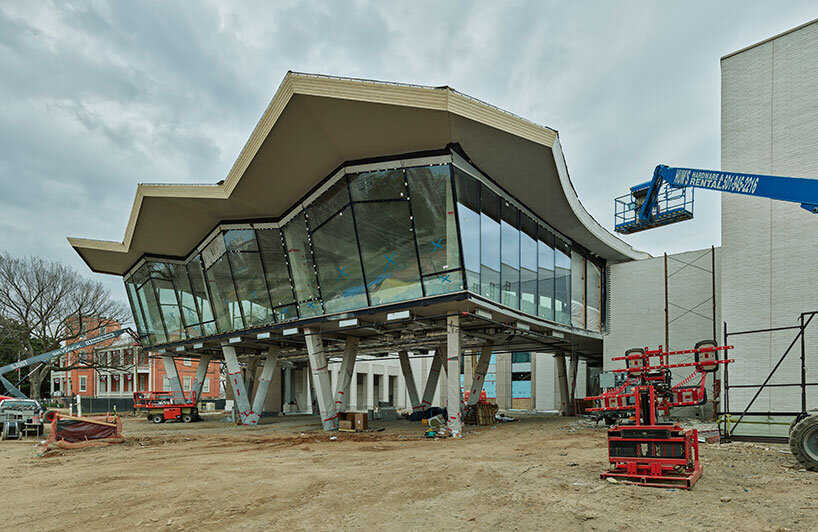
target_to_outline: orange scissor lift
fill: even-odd
[[[143,411],[150,422],[157,423],[174,420],[187,423],[200,420],[197,404],[196,392],[170,392],[134,392],[134,409]]]

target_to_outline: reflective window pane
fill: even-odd
[[[364,272],[372,306],[376,305],[421,297],[422,293],[419,276],[418,264],[411,224],[408,202],[404,201],[363,203],[353,205],[364,264]]]
[[[501,209],[501,282],[502,289],[501,296],[501,303],[513,308],[519,308],[519,301],[518,297],[519,289],[520,242],[519,221],[519,210],[508,202],[502,200]]]
[[[571,308],[570,304],[571,292],[571,262],[569,246],[560,239],[555,239],[555,293],[554,300],[556,321],[560,323],[567,324],[571,324]]]
[[[287,252],[296,294],[299,303],[309,302],[309,304],[299,305],[299,310],[302,317],[314,316],[322,313],[319,297],[319,292],[306,224],[303,214],[299,214],[287,223],[283,229],[284,236],[287,247]]]
[[[539,225],[538,230],[537,250],[538,256],[537,283],[538,285],[538,296],[537,315],[546,319],[560,321],[555,318],[554,291],[555,289],[555,262],[554,237],[548,230]]]
[[[536,236],[537,232],[537,227],[533,219],[521,213],[520,248],[520,310],[529,314],[537,315],[537,267],[538,253]]]
[[[153,345],[166,342],[166,336],[159,309],[159,304],[149,276],[148,265],[144,264],[134,276],[142,282],[137,285],[136,291],[140,305],[144,311],[145,325],[145,330],[149,344]]]
[[[198,310],[192,290],[186,267],[180,264],[169,264],[173,283],[176,290],[176,294],[181,306],[181,315],[183,324],[188,337],[193,338],[201,336],[202,332]]]
[[[210,289],[217,327],[220,332],[227,332],[243,328],[243,322],[239,303],[237,298],[228,260],[226,255],[222,255],[206,271],[206,279]]]
[[[130,280],[125,281],[126,291],[132,311],[139,336],[145,336],[146,334],[145,325],[141,308],[136,291],[136,287],[132,281]]]
[[[455,166],[454,170],[458,203],[457,207],[464,266],[466,271],[467,289],[477,294],[481,293],[480,284],[480,186],[478,181]]]
[[[244,229],[240,230],[229,230],[224,232],[224,241],[226,250],[231,252],[254,251],[258,249],[254,230],[250,229]]]
[[[500,302],[500,212],[499,197],[486,186],[481,185],[481,197],[480,201],[481,211],[480,231],[481,235],[481,268],[480,273],[481,295],[494,301]]]
[[[185,338],[182,322],[180,309],[178,304],[177,297],[172,282],[167,279],[155,277],[153,282],[160,305],[161,311],[167,334],[167,341],[171,342],[178,341]]]
[[[355,230],[350,206],[334,216],[312,233],[314,253],[325,311],[329,313],[367,307],[367,301],[362,272],[355,235]]]
[[[328,190],[323,193],[307,207],[307,214],[310,227],[313,231],[332,216],[339,212],[342,208],[348,204],[350,200],[345,179],[342,178]]]
[[[585,328],[586,324],[585,319],[585,258],[575,251],[571,251],[571,292],[572,296],[571,309],[571,322],[574,327],[578,327]]]
[[[448,165],[409,168],[406,171],[414,220],[415,231],[422,273],[427,274],[448,270],[460,267],[460,263],[453,203],[453,193],[451,185],[450,169]]]
[[[204,335],[217,334],[217,330],[208,292],[201,260],[200,256],[196,255],[187,265],[187,269],[191,282],[191,288],[195,298],[202,320],[201,324]]]
[[[258,229],[257,234],[271,301],[274,307],[289,305],[294,302],[293,290],[286,255],[280,229]],[[291,314],[286,318],[291,319],[298,317],[290,310]]]
[[[601,331],[601,310],[602,306],[601,295],[601,291],[602,273],[601,268],[587,259],[586,264],[586,328],[590,330],[597,331]]]
[[[405,189],[403,172],[400,168],[391,170],[365,172],[350,176],[350,194],[353,201],[396,199],[404,198],[406,193]]]
[[[462,290],[462,274],[460,270],[453,270],[453,271],[434,274],[423,277],[424,288],[427,296],[439,295]]]
[[[238,293],[238,297],[246,326],[250,327],[274,322],[273,313],[262,266],[260,254],[255,251],[240,251],[230,250],[227,255],[229,259]],[[243,249],[257,248],[255,241],[255,232],[251,230],[252,244],[248,241],[242,244]]]

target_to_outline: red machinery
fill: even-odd
[[[134,409],[139,409],[146,412],[148,420],[158,424],[169,420],[179,420],[186,423],[201,419],[198,413],[197,400],[195,392],[134,392]]]
[[[715,372],[720,364],[730,363],[733,359],[719,359],[719,351],[733,349],[731,345],[719,347],[712,341],[698,342],[695,349],[671,352],[664,352],[661,347],[657,350],[629,349],[624,356],[611,359],[625,361],[627,367],[613,372],[625,375],[624,383],[598,396],[586,398],[596,401],[597,407],[587,409],[588,412],[633,412],[632,416],[622,420],[608,431],[610,469],[601,474],[601,478],[614,478],[623,482],[647,486],[691,488],[702,474],[702,468],[699,462],[698,438],[697,429],[684,429],[677,423],[656,421],[660,412],[667,416],[671,407],[701,405],[707,401],[705,386],[708,373]],[[675,385],[671,385],[671,369],[693,367],[693,373]],[[694,354],[695,362],[669,364],[669,356]],[[698,378],[700,382],[689,385]],[[658,357],[657,363],[650,362]]]

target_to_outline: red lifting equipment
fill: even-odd
[[[593,400],[596,406],[585,410],[589,412],[632,411],[631,420],[623,420],[608,430],[608,450],[610,469],[601,474],[601,479],[614,478],[621,482],[646,486],[690,489],[703,473],[699,460],[698,437],[697,430],[683,428],[677,423],[657,421],[659,412],[667,415],[672,407],[699,405],[706,403],[705,387],[707,374],[716,370],[718,365],[733,362],[733,359],[719,359],[719,351],[732,349],[733,346],[718,347],[712,342],[700,342],[700,348],[666,353],[660,348],[654,351],[638,349],[629,350],[625,356],[611,359],[626,361],[626,368],[614,371],[628,373],[625,383],[600,395],[586,398]],[[671,369],[693,367],[693,373],[675,385],[671,385]],[[670,364],[669,356],[695,354],[695,362]],[[658,359],[656,364],[651,363],[651,359]],[[697,384],[689,384],[698,379]]]

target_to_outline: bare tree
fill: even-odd
[[[11,339],[21,351],[22,358],[27,358],[58,347],[62,341],[69,343],[83,337],[95,336],[102,327],[123,323],[130,313],[126,305],[113,299],[109,291],[101,282],[85,279],[74,270],[57,262],[47,261],[37,257],[21,258],[13,257],[6,253],[0,253],[0,319],[14,326],[3,327],[7,342]],[[32,398],[39,398],[41,384],[56,361],[52,361],[36,368],[30,375]]]

